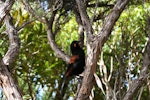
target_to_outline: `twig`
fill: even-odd
[[[18,34],[20,32],[22,28],[23,28],[27,25],[35,21],[35,19],[28,21],[23,23],[22,26],[21,26],[17,28]]]

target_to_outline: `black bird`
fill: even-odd
[[[68,68],[65,74],[65,77],[74,76],[72,75],[77,75],[81,74],[84,70],[85,62],[85,55],[84,51],[79,45],[79,41],[73,41],[70,46],[72,55],[70,59],[70,61],[68,65]]]
[[[80,47],[79,42],[80,41],[73,41],[70,46],[71,51],[72,55],[70,58],[70,61],[68,65],[67,70],[64,76],[64,80],[62,84],[61,91],[62,97],[64,94],[64,88],[66,84],[66,79],[72,76],[81,74],[84,70],[85,62],[85,55],[84,50]]]

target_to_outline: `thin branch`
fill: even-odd
[[[80,14],[77,8],[76,9],[76,5],[73,9],[74,13],[75,13],[76,21],[78,24],[78,31],[79,37],[80,45],[83,49],[84,45],[84,26],[83,26]]]
[[[17,28],[18,34],[20,30],[29,24],[35,21],[35,19],[31,20],[28,21],[23,23],[22,26],[21,26]]]
[[[82,1],[84,0],[76,0],[77,6],[78,4],[78,9],[81,17],[82,23],[86,32],[87,36],[87,41],[88,39],[87,43],[89,40],[89,39],[93,38],[93,31],[91,22],[88,15],[86,11],[86,6],[84,2]]]
[[[141,98],[143,91],[144,87],[141,87],[140,92],[138,96],[138,100],[141,100]]]
[[[104,19],[105,17],[104,13],[105,14],[107,11],[108,13],[108,9],[107,9],[102,12],[100,12],[94,16],[93,15],[94,19],[93,17],[93,22],[95,22],[101,19]]]
[[[55,16],[55,12],[53,12],[49,21],[47,20],[44,21],[47,23],[45,23],[47,26],[47,34],[48,40],[53,51],[55,51],[57,57],[61,58],[66,62],[68,63],[70,60],[69,61],[70,57],[61,50],[59,48],[56,44],[53,32],[52,31],[52,27]]]
[[[109,82],[112,76],[113,70],[113,57],[111,57],[111,59],[110,64],[111,62],[110,67],[110,73],[108,79]]]
[[[63,12],[60,13],[58,18],[56,18],[55,23],[55,27],[53,28],[55,28],[53,33],[55,38],[56,34],[57,36],[57,34],[61,29],[61,25],[62,25],[68,22],[69,20],[68,19],[68,15],[66,15],[67,13],[67,11],[60,10]],[[65,17],[62,23],[60,23],[60,20],[61,16],[65,16]]]
[[[96,4],[94,8],[93,14],[94,13],[91,19],[91,23],[93,23],[95,15],[96,15],[97,7],[98,9],[98,0],[95,1]]]
[[[100,79],[95,72],[94,75],[97,85],[101,90],[104,95],[105,95],[105,92],[103,88],[102,83]]]

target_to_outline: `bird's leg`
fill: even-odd
[[[77,76],[76,76],[79,84],[82,82],[83,76],[79,76],[81,75]]]

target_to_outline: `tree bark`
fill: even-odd
[[[99,33],[98,35],[94,36],[92,30],[93,32],[92,27],[89,18],[86,12],[86,7],[83,1],[84,0],[76,0],[81,17],[83,25],[86,32],[87,40],[87,55],[86,68],[85,70],[83,79],[81,88],[77,96],[76,100],[89,100],[89,96],[92,88],[93,86],[94,79],[93,75],[96,70],[96,67],[99,54],[101,51],[103,45],[106,41],[110,34],[113,27],[114,27],[115,23],[118,19],[120,15],[124,9],[127,4],[128,4],[129,0],[118,0],[111,12],[108,16],[105,21],[102,29]]]
[[[7,52],[3,58],[3,61],[5,65],[10,65],[14,62],[16,57],[18,56],[19,52],[20,45],[20,41],[18,37],[17,31],[13,25],[11,16],[9,15],[8,14],[5,18],[6,30],[6,34],[8,34],[9,40],[9,42],[10,44]]]
[[[7,99],[8,100],[23,100],[22,97],[22,96],[18,88],[18,87],[13,79],[13,77],[12,77],[8,68],[10,66],[5,65],[1,59],[0,64],[0,84]]]
[[[11,19],[10,15],[6,15],[5,18],[6,29],[6,33],[8,34],[10,44],[7,52],[3,58],[4,59],[0,60],[0,82],[1,80],[0,84],[3,89],[4,93],[6,96],[7,100],[22,100],[22,96],[18,88],[17,83],[16,84],[12,77],[9,69],[9,65],[11,65],[15,60],[15,59],[19,53],[19,46],[20,48],[19,39],[17,33],[17,32],[14,27],[12,23],[12,19]]]
[[[9,12],[12,7],[12,5],[13,5],[15,0],[5,0],[5,2],[4,2],[1,0],[0,1],[0,24],[4,18],[5,17],[8,12],[9,14]]]

